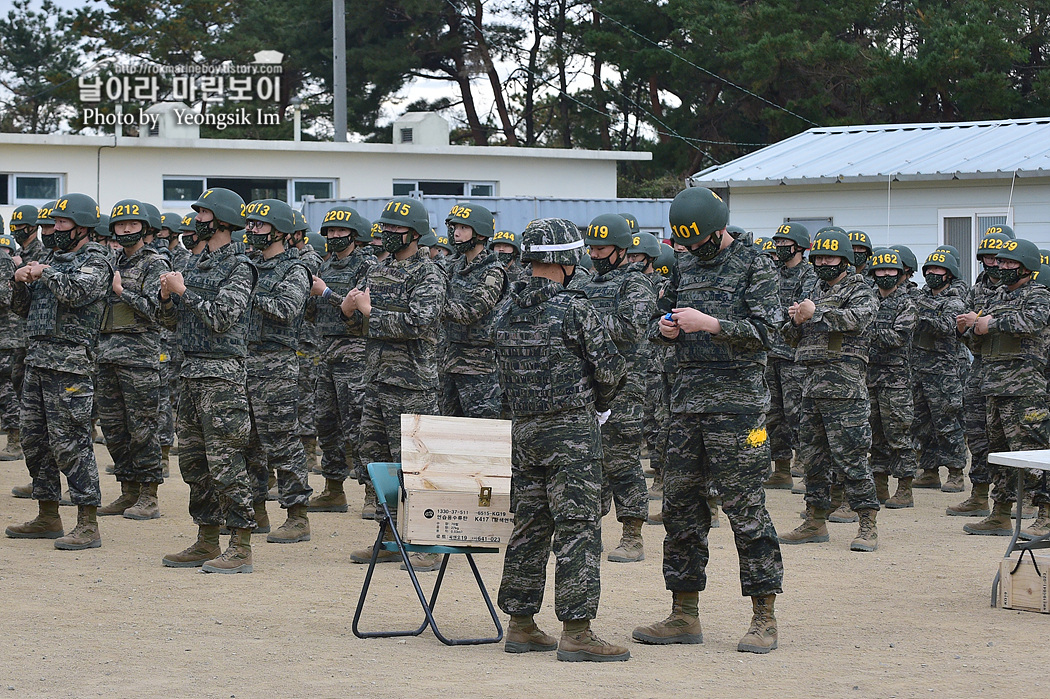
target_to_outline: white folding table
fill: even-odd
[[[1043,536],[1024,542],[1019,542],[1021,527],[1021,519],[1024,497],[1025,470],[1037,470],[1050,473],[1050,449],[1009,452],[994,452],[988,454],[988,461],[993,464],[1017,468],[1017,494],[1015,528],[1004,557],[1009,558],[1015,551],[1029,551],[1050,548],[1050,536]],[[991,607],[997,606],[998,586],[1000,582],[1000,574],[998,568],[992,584],[991,597]]]

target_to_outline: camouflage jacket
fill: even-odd
[[[54,334],[31,337],[27,343],[26,365],[73,374],[90,375],[96,371],[95,352],[104,300],[112,282],[113,269],[106,251],[102,246],[88,242],[74,252],[50,256],[52,266],[45,269],[39,279],[28,284],[16,282],[13,289],[12,309],[22,317],[32,317],[36,304],[45,302],[48,295],[57,299],[60,314],[59,325],[67,323],[80,327],[73,333],[82,336],[80,340],[72,342],[58,338]],[[63,272],[59,267],[69,268]]]
[[[160,327],[156,320],[159,305],[160,275],[171,270],[166,255],[145,245],[129,258],[122,249],[116,256],[116,267],[122,278],[123,293],[119,296],[110,288],[107,297],[107,307],[99,340],[98,361],[103,363],[159,369],[160,357]]]
[[[843,280],[830,287],[825,281],[819,281],[810,299],[816,304],[813,317],[799,325],[789,318],[784,324],[781,331],[788,343],[796,348],[796,361],[806,365],[807,371],[803,384],[803,397],[815,398],[850,399],[868,398],[866,383],[866,370],[869,348],[868,330],[876,314],[878,303],[869,285],[862,276],[853,272],[852,267]]]
[[[254,268],[245,257],[243,262],[236,264],[224,281],[215,299],[204,299],[190,288],[180,297],[173,294],[167,303],[162,303],[158,315],[158,320],[166,327],[173,330],[178,327],[180,314],[195,314],[211,332],[221,334],[229,331],[238,324],[249,310],[257,275]],[[219,378],[242,384],[246,381],[245,363],[241,357],[227,357],[217,358],[186,354],[180,373],[183,378]],[[207,246],[200,255],[191,258],[189,266],[195,268],[204,274],[230,256],[244,256],[245,246],[240,242],[230,242],[214,252]]]
[[[447,323],[448,348],[442,368],[449,373],[481,375],[495,373],[495,357],[490,335],[490,326],[494,312],[509,287],[506,273],[495,254],[483,249],[471,262],[464,256],[458,259],[450,271],[446,293],[446,303],[442,317]]]
[[[438,386],[438,353],[437,338],[441,313],[445,300],[445,283],[443,275],[421,250],[403,260],[397,260],[393,255],[371,267],[366,274],[366,286],[370,291],[371,313],[366,323],[368,341],[366,347],[367,360],[366,381],[387,384],[414,390],[432,390]]]
[[[5,252],[0,249],[0,350],[9,350],[25,348],[26,344],[24,333],[24,320],[12,311],[11,307],[14,283],[13,279],[16,268],[14,260]]]
[[[1000,288],[999,282],[990,278],[983,269],[978,275],[976,282],[968,289],[964,304],[966,312],[975,312],[983,315],[987,306],[998,292]],[[968,386],[980,386],[983,380],[983,361],[979,352],[974,352],[967,380]],[[964,341],[963,335],[959,335],[960,343],[969,347],[969,343]]]
[[[193,256],[191,252],[181,245],[177,245],[169,250],[169,254],[172,267],[176,271],[181,271],[185,270]]]
[[[1044,334],[1050,319],[1050,290],[1039,284],[1028,282],[1011,291],[1001,285],[983,310],[983,315],[992,317],[986,335],[977,335],[972,326],[962,337],[975,355],[980,355],[984,364],[981,388],[982,396],[1045,396],[1047,388],[1044,372],[1046,361]]]
[[[672,380],[671,409],[673,413],[717,413],[740,414],[760,413],[768,410],[770,399],[764,376],[770,334],[783,322],[783,313],[778,300],[776,271],[771,260],[758,249],[739,241],[734,241],[709,261],[701,261],[689,253],[678,256],[678,274],[667,288],[660,308],[691,307],[713,316],[720,322],[720,332],[714,335],[705,332],[681,333],[672,341],[660,334],[658,320],[651,327],[649,337],[654,343],[675,345],[676,370]]]
[[[936,295],[927,287],[922,287],[915,296],[918,317],[913,337],[911,359],[913,372],[927,374],[944,374],[950,372],[958,373],[960,360],[956,329],[956,317],[965,312],[964,287],[949,285]]]
[[[252,298],[250,311],[252,320],[248,339],[249,351],[246,363],[247,375],[297,379],[299,368],[295,350],[271,339],[268,335],[268,330],[274,327],[286,328],[288,333],[292,334],[301,329],[306,304],[309,297],[312,278],[306,266],[300,263],[299,252],[293,247],[267,260],[260,255],[252,257],[259,274],[259,281]],[[289,262],[287,270],[282,279],[275,278]]]
[[[367,271],[377,263],[374,253],[366,249],[357,248],[343,258],[334,255],[322,264],[317,276],[324,280],[332,291],[327,298],[316,296],[310,298],[306,312],[307,323],[313,325],[319,337],[320,354],[324,361],[331,363],[350,362],[361,362],[365,360],[366,328],[364,316],[356,309],[349,318],[342,314],[340,306],[348,290],[352,288],[364,288]]]
[[[39,235],[35,234],[26,241],[26,245],[22,247],[20,255],[24,264],[34,261],[42,262],[47,258],[50,253],[43,245]]]
[[[555,413],[592,404],[597,411],[607,410],[619,391],[625,377],[626,365],[596,312],[581,292],[565,289],[562,285],[542,277],[530,277],[529,282],[516,284],[508,302],[501,305],[491,327],[501,382],[507,400],[516,416]]]
[[[810,263],[806,260],[802,260],[796,267],[777,266],[779,286],[778,291],[781,308],[786,319],[788,308],[795,303],[812,296],[814,289],[819,281]],[[786,341],[779,332],[770,334],[771,343],[770,356],[791,361],[795,360],[795,350]]]
[[[917,320],[917,311],[913,300],[905,288],[897,287],[890,295],[884,298],[876,290],[875,297],[879,307],[871,327],[869,361],[867,371],[867,383],[868,387],[893,388],[909,388],[911,384],[909,353],[913,333]]]

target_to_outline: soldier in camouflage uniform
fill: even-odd
[[[251,430],[247,397],[245,363],[251,299],[257,276],[240,240],[232,241],[232,233],[243,225],[243,199],[229,189],[207,189],[191,207],[196,211],[196,237],[208,247],[191,261],[184,274],[174,271],[162,276],[160,321],[175,330],[184,355],[177,423],[180,447],[179,460],[181,475],[190,488],[189,513],[198,527],[198,540],[182,551],[164,556],[162,563],[170,567],[200,567],[207,573],[252,573],[253,561],[249,534],[255,525],[251,488],[244,457]],[[228,549],[220,554],[219,531],[223,520],[232,533]]]
[[[318,448],[317,427],[317,405],[316,396],[319,368],[321,339],[313,322],[303,323],[297,354],[299,365],[298,379],[299,397],[299,414],[300,436],[306,456],[309,470],[320,472],[320,456]],[[295,218],[294,230],[290,242],[298,251],[300,260],[307,268],[312,278],[318,274],[323,263],[324,245],[318,251],[308,241],[313,234],[303,212],[295,210],[293,214]]]
[[[986,401],[981,389],[984,378],[984,360],[980,352],[975,352],[963,389],[963,422],[971,460],[969,476],[972,486],[971,495],[962,502],[946,509],[946,515],[986,517],[990,514],[988,498],[992,475],[988,462],[988,447]],[[1013,238],[1013,230],[1006,226],[989,228],[979,245],[976,255],[983,268],[969,291],[964,304],[967,312],[983,313],[1000,287],[996,253]],[[957,321],[957,332],[962,333],[967,329],[962,315]]]
[[[914,414],[909,355],[917,314],[915,303],[903,287],[904,269],[899,253],[885,248],[876,250],[870,260],[879,306],[872,325],[867,381],[871,410],[870,421],[872,430],[871,463],[878,499],[891,509],[914,507],[911,483],[918,467],[910,429]],[[897,479],[897,490],[891,498],[888,493],[888,475]]]
[[[922,472],[913,482],[914,487],[940,488],[939,467],[948,467],[950,478],[957,481],[961,490],[962,472],[965,465],[965,438],[962,426],[962,408],[963,392],[959,372],[958,345],[956,334],[956,317],[965,312],[965,287],[951,284],[952,279],[959,279],[960,275],[957,263],[950,253],[936,251],[928,256],[922,268],[926,284],[915,297],[918,315],[911,351],[911,362],[914,379],[914,408],[913,437],[920,450],[919,466]]]
[[[252,201],[245,209],[246,232],[259,278],[251,303],[248,336],[247,381],[246,388],[251,421],[251,429],[246,458],[248,474],[252,478],[256,532],[269,534],[267,541],[273,543],[293,543],[311,540],[311,535],[306,506],[312,492],[309,486],[305,452],[298,431],[298,407],[300,399],[298,350],[305,308],[313,278],[295,247],[285,247],[285,241],[293,234],[294,212],[285,202],[274,199]],[[278,500],[287,513],[287,521],[271,534],[266,507],[268,480],[275,469],[277,477]]]
[[[867,276],[868,270],[868,263],[873,253],[873,249],[868,236],[864,231],[858,230],[851,230],[846,234],[851,243],[854,256],[854,266],[858,274]]]
[[[163,482],[161,448],[158,425],[161,413],[160,329],[156,321],[161,275],[172,270],[168,258],[143,242],[143,234],[148,224],[145,209],[138,200],[126,199],[115,204],[110,215],[110,230],[122,247],[116,258],[116,269],[106,302],[98,348],[99,369],[95,387],[105,399],[99,402],[99,421],[114,463],[114,472],[121,486],[121,495],[113,502],[97,511],[99,515],[120,515],[137,521],[161,517],[157,496],[158,485]]]
[[[171,450],[174,440],[174,424],[178,370],[182,364],[174,334],[166,329],[162,328],[160,338],[160,364],[161,370],[160,405],[160,419],[159,426],[162,457],[163,475],[168,476]],[[190,256],[190,252],[179,244],[179,233],[182,226],[183,217],[176,213],[169,212],[161,214],[161,226],[154,240],[154,247],[166,256],[172,270],[183,272]]]
[[[7,446],[0,453],[0,460],[5,461],[19,460],[23,458],[20,442],[19,416],[26,349],[23,319],[11,310],[13,284],[16,268],[21,265],[20,248],[12,235],[0,235],[0,423],[7,436]],[[0,217],[0,229],[3,224]]]
[[[509,282],[527,281],[530,275],[528,270],[520,261],[521,247],[519,234],[508,230],[499,230],[494,233],[488,247],[494,252],[507,273]]]
[[[625,375],[625,363],[593,308],[581,292],[567,289],[576,269],[577,249],[584,245],[576,225],[564,219],[542,219],[530,222],[522,235],[523,261],[532,265],[532,276],[500,309],[492,327],[500,378],[515,419],[512,428],[512,505],[514,528],[507,547],[497,604],[511,617],[504,650],[514,653],[558,650],[559,661],[623,661],[631,657],[628,649],[601,641],[590,628],[590,621],[596,617],[600,595],[602,443],[595,412],[608,411]],[[541,610],[548,561],[553,550],[555,558],[555,611],[564,628],[560,642],[539,629],[533,617]]]
[[[359,310],[344,316],[340,307],[350,290],[363,288],[367,272],[376,262],[370,243],[371,223],[351,207],[337,206],[326,213],[320,231],[327,239],[333,257],[324,263],[313,281],[308,317],[312,318],[321,340],[316,402],[318,411],[317,428],[322,455],[321,468],[326,484],[323,492],[310,500],[309,511],[346,512],[348,508],[343,482],[353,474],[358,481],[366,483],[365,514],[374,518],[376,503],[375,492],[365,470],[367,464],[359,456],[362,403],[366,387],[366,322]]]
[[[677,194],[668,214],[675,239],[689,251],[679,256],[679,280],[663,299],[663,308],[671,309],[649,333],[653,341],[673,344],[678,356],[672,389],[672,422],[665,465],[663,515],[665,530],[663,569],[665,584],[673,596],[671,615],[663,621],[634,629],[633,638],[646,644],[701,643],[703,639],[698,614],[698,592],[706,589],[711,513],[707,501],[709,487],[715,487],[722,498],[722,507],[732,527],[739,561],[741,593],[752,598],[753,615],[751,625],[736,647],[741,652],[767,653],[778,647],[774,606],[776,594],[782,592],[783,564],[776,532],[766,507],[762,482],[771,459],[764,419],[770,400],[763,376],[770,336],[784,316],[777,302],[776,273],[769,257],[750,244],[732,238],[727,232],[728,210],[724,202],[711,190],[695,186]]]
[[[69,194],[56,202],[53,241],[57,251],[47,264],[33,262],[16,271],[12,308],[25,319],[28,345],[20,422],[26,462],[33,480],[33,498],[38,500],[39,515],[27,523],[6,528],[9,538],[55,538],[55,548],[73,550],[100,547],[101,541],[96,516],[100,498],[98,472],[89,432],[93,400],[94,348],[113,271],[107,251],[87,239],[101,215],[93,198],[83,194]],[[58,511],[61,487],[59,472],[66,473],[72,500],[78,507],[78,523],[66,537]]]
[[[443,366],[445,377],[441,405],[443,415],[495,419],[500,418],[501,396],[489,328],[494,311],[506,292],[508,285],[507,275],[496,255],[484,247],[494,232],[494,217],[488,209],[472,203],[457,203],[451,210],[445,221],[451,243],[459,255],[450,270],[442,319],[447,325],[447,350]]]
[[[603,515],[609,511],[615,500],[616,516],[623,528],[620,544],[606,556],[608,560],[616,562],[637,562],[645,559],[641,530],[648,513],[648,496],[641,464],[641,442],[643,438],[644,397],[648,351],[646,340],[647,327],[656,309],[656,293],[645,275],[642,263],[628,264],[626,255],[633,241],[628,221],[619,214],[604,214],[593,219],[588,227],[586,238],[595,275],[575,280],[571,288],[584,290],[628,366],[626,383],[610,407],[611,413],[598,418],[602,427],[604,479],[603,492]]]
[[[673,345],[653,344],[650,348],[650,378],[646,397],[652,404],[651,424],[646,426],[646,439],[648,443],[650,468],[654,471],[654,489],[659,479],[659,499],[663,498],[663,473],[666,460],[667,443],[671,422],[671,388],[676,362],[676,351]],[[677,262],[674,250],[670,245],[659,243],[660,251],[653,270],[660,276],[654,280],[657,297],[657,313],[662,313],[661,304],[666,293],[677,284]],[[645,523],[654,525],[662,524],[662,510],[649,515]],[[650,500],[655,492],[650,488]],[[717,517],[717,508],[712,515]],[[718,524],[713,520],[712,528]]]
[[[369,462],[400,462],[401,414],[437,414],[438,348],[435,341],[445,300],[445,281],[441,272],[418,247],[418,239],[430,231],[429,216],[422,202],[408,197],[398,197],[389,202],[377,222],[381,227],[382,247],[390,256],[369,269],[362,289],[350,288],[341,305],[342,314],[354,322],[364,322],[367,330],[365,388],[361,417],[359,452],[359,473],[364,473]],[[412,555],[415,570],[435,570],[440,564],[440,554]],[[370,563],[372,552],[370,548],[352,552],[351,561],[358,563]],[[381,551],[379,561],[398,560],[397,552]]]
[[[777,332],[770,336],[771,345],[765,376],[771,399],[770,409],[766,417],[766,426],[770,442],[771,455],[774,461],[774,473],[762,484],[769,489],[792,489],[792,460],[799,451],[798,429],[802,399],[802,387],[805,371],[803,366],[795,362],[795,351]],[[774,258],[778,268],[778,288],[780,305],[784,314],[791,305],[802,299],[810,297],[818,281],[811,264],[803,257],[810,244],[809,230],[801,223],[789,223],[780,226],[771,238],[774,248]]]
[[[985,364],[981,390],[987,401],[987,434],[990,452],[998,452],[1047,449],[1050,445],[1050,409],[1047,399],[1045,332],[1050,319],[1050,289],[1032,281],[1032,273],[1039,270],[1041,263],[1038,248],[1030,241],[1018,239],[1006,242],[996,255],[1001,285],[980,314],[971,310],[960,317],[960,325],[966,328],[963,337],[976,356],[979,352]],[[1015,474],[1013,469],[990,464],[994,485],[991,513],[984,520],[962,527],[969,534],[1008,536],[1012,534],[1010,511],[1012,502],[1016,499]],[[1034,502],[1039,506],[1039,518],[1027,533],[1039,536],[1050,532],[1050,500],[1044,483],[1045,473],[1038,477],[1027,473],[1026,489],[1034,494]]]
[[[875,551],[878,546],[876,515],[879,509],[868,453],[871,444],[870,405],[866,382],[870,327],[879,306],[868,282],[852,268],[853,253],[849,239],[842,233],[832,231],[818,234],[813,241],[810,258],[820,282],[812,297],[792,305],[782,331],[789,344],[796,347],[796,360],[806,367],[799,433],[801,458],[806,467],[806,513],[804,523],[791,532],[780,537],[780,542],[792,544],[827,542],[829,538],[825,522],[831,508],[831,485],[833,474],[843,479],[848,506],[859,514],[859,529],[849,548],[855,551]]]

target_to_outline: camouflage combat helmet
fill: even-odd
[[[541,262],[562,265],[575,265],[580,262],[579,255],[584,245],[579,229],[574,223],[566,219],[548,218],[530,221],[521,235],[522,262]]]
[[[690,187],[677,194],[669,208],[669,219],[674,240],[682,245],[689,246],[704,241],[713,233],[724,229],[728,223],[729,211],[724,201],[719,196],[709,189],[701,187]]]
[[[589,246],[605,246],[609,245],[625,250],[632,246],[632,237],[629,224],[624,217],[618,214],[603,214],[592,219],[587,229],[585,243]]]

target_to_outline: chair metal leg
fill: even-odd
[[[395,637],[404,636],[418,636],[433,622],[432,618],[425,604],[423,594],[399,538],[395,527],[391,527],[398,545],[398,549],[409,572],[417,593],[424,605],[425,618],[422,624],[414,630],[405,630],[364,632],[359,630],[359,620],[362,613],[365,601],[379,553],[382,549],[384,531],[387,524],[391,521],[387,508],[384,503],[385,518],[380,523],[379,533],[372,549],[372,556],[366,574],[352,624],[352,632],[359,638]]]

